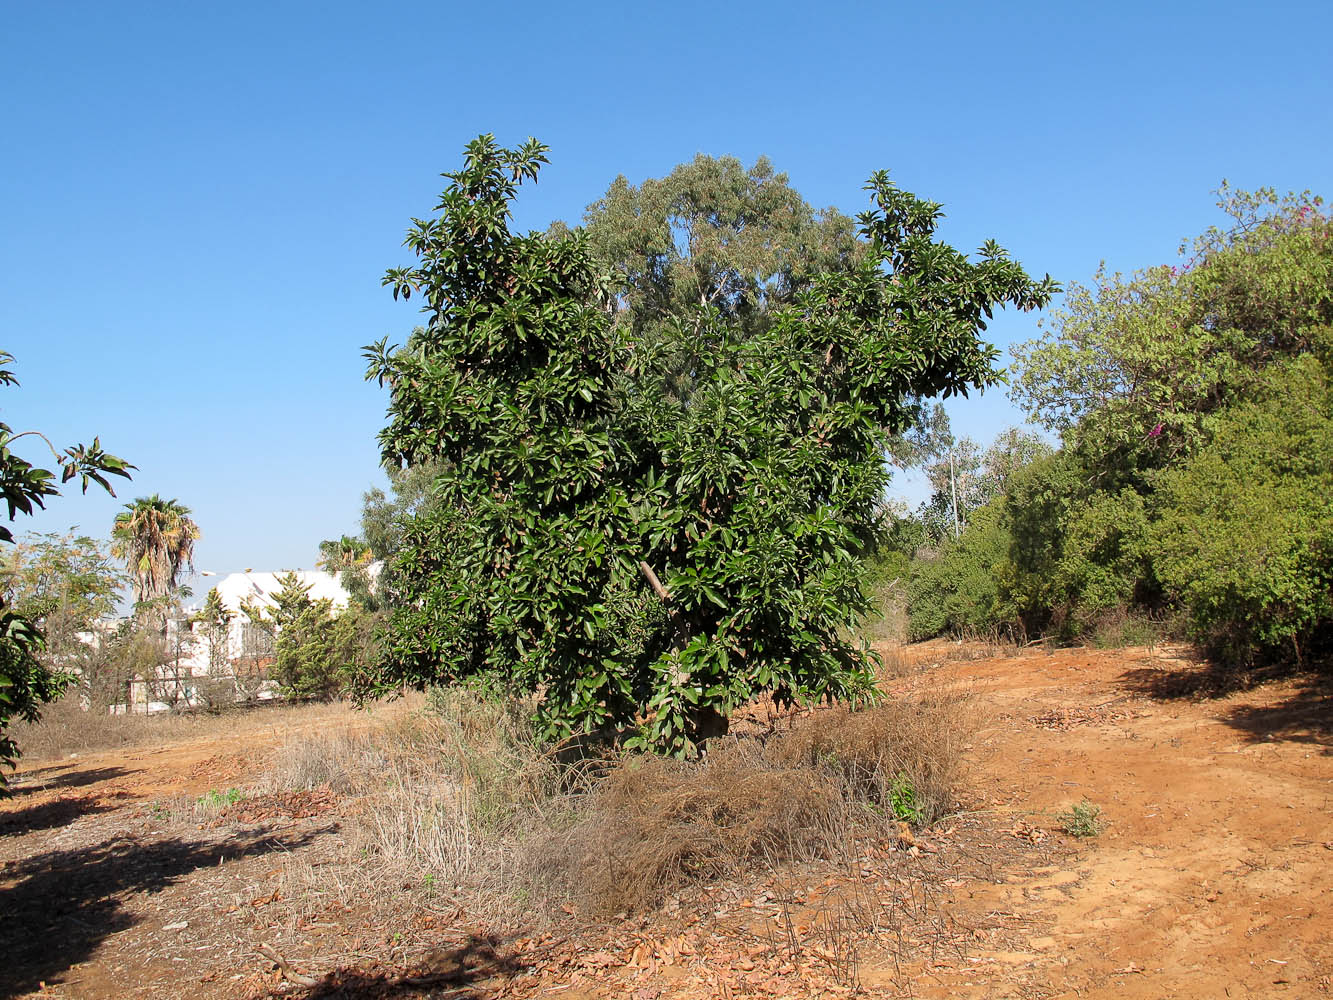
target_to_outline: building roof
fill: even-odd
[[[279,577],[285,576],[287,571],[275,572],[246,572],[232,573],[219,580],[215,588],[224,607],[234,613],[239,613],[243,602],[271,608],[274,604],[273,594],[283,589]],[[350,597],[335,575],[320,570],[295,570],[294,572],[301,584],[310,586],[309,596],[313,600],[330,599],[336,607],[346,607]]]

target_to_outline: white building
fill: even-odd
[[[287,572],[243,572],[228,574],[215,585],[220,601],[231,617],[225,635],[210,634],[203,622],[174,621],[169,623],[168,642],[173,661],[159,668],[159,676],[150,680],[138,677],[131,682],[129,711],[154,713],[187,706],[193,707],[225,701],[270,700],[278,695],[277,683],[268,679],[268,668],[272,661],[272,632],[255,626],[245,610],[246,606],[270,612],[276,605],[274,595],[282,589]],[[346,608],[350,597],[335,575],[314,569],[292,571],[313,601],[328,599],[336,609]]]
[[[242,615],[242,603],[248,603],[267,608],[275,607],[273,595],[282,589],[283,585],[279,578],[286,576],[286,572],[241,572],[230,574],[220,580],[214,588],[226,609],[233,614]],[[342,608],[348,604],[349,596],[335,575],[320,570],[294,570],[293,572],[301,585],[310,587],[309,595],[312,600],[330,599],[335,607]]]

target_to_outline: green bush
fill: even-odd
[[[1124,488],[1116,492],[1097,492],[1071,506],[1064,528],[1061,550],[1050,585],[1052,591],[1069,610],[1081,635],[1084,626],[1101,612],[1125,606],[1154,589],[1149,540],[1150,519],[1146,500],[1131,488]]]
[[[1230,663],[1244,666],[1260,658],[1303,658],[1327,643],[1333,616],[1333,398],[1326,369],[1316,358],[1308,355],[1273,372],[1264,398],[1230,409],[1222,419],[1211,446],[1163,477],[1159,502],[1163,513],[1155,531],[1157,570],[1164,583],[1182,597],[1195,631],[1213,654]]]
[[[274,594],[274,604],[269,617],[260,616],[255,608],[250,610],[252,621],[274,632],[274,661],[271,674],[288,696],[300,698],[333,698],[350,688],[371,654],[372,631],[376,618],[353,602],[339,612],[329,599],[313,599],[308,595],[312,585],[303,585],[293,572],[277,578],[284,586]]]
[[[1013,574],[1010,558],[1013,540],[1000,507],[992,505],[976,512],[968,527],[956,542],[947,543],[934,559],[918,559],[913,566],[908,595],[910,639],[922,639],[946,633],[973,634],[1012,631],[1020,626],[1020,619],[1006,582]]]

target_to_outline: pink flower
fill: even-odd
[[[1160,436],[1163,430],[1163,424],[1159,422],[1148,434],[1148,438],[1156,438]]]

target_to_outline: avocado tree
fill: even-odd
[[[517,235],[508,230],[509,202],[546,160],[546,148],[533,140],[510,151],[485,135],[471,143],[431,219],[415,220],[406,241],[419,261],[385,275],[396,297],[420,296],[427,319],[402,347],[368,346],[369,377],[390,388],[389,421],[379,438],[389,468],[438,463],[434,504],[409,522],[395,563],[380,665],[363,680],[369,693],[490,673],[512,688],[540,693],[540,716],[549,736],[633,726],[646,744],[680,753],[724,727],[727,711],[764,691],[784,700],[854,699],[869,692],[873,674],[868,655],[845,638],[864,610],[860,564],[876,543],[889,440],[914,418],[920,397],[959,393],[997,381],[996,351],[978,338],[995,306],[1042,307],[1056,288],[1049,278],[1036,283],[993,242],[974,261],[934,238],[940,207],[896,188],[881,171],[868,184],[873,206],[858,218],[863,248],[838,268],[815,276],[758,330],[705,302],[671,319],[664,335],[641,340],[606,307],[615,286],[582,232]],[[691,350],[693,390],[686,398],[671,390],[682,342]]]
[[[76,445],[58,451],[39,431],[16,432],[6,423],[0,422],[0,483],[11,524],[18,514],[32,515],[36,508],[44,507],[46,498],[60,495],[60,485],[78,479],[84,493],[93,482],[115,495],[107,475],[129,478],[132,465],[104,451],[96,437],[91,445]],[[20,751],[7,729],[14,718],[35,722],[40,715],[40,706],[58,696],[73,678],[45,667],[39,655],[46,645],[43,630],[31,611],[14,606],[11,589],[0,594],[0,764],[13,768]],[[61,471],[58,484],[55,472],[34,465],[12,451],[14,442],[30,436],[46,443]],[[17,380],[10,368],[14,358],[6,352],[0,352],[0,385],[17,385]],[[0,543],[14,543],[15,539],[9,527],[0,524]],[[0,797],[8,793],[5,778],[0,771]]]

